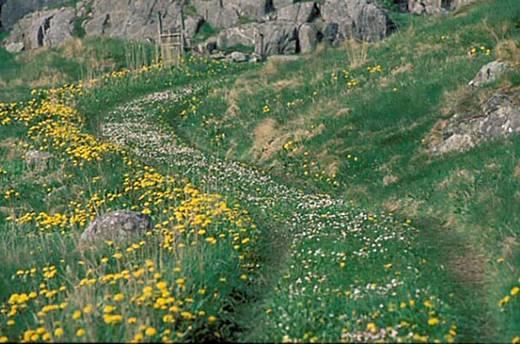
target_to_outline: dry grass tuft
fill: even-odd
[[[358,68],[363,66],[368,62],[368,57],[369,43],[361,41],[354,39],[348,39],[343,42],[342,46],[346,52],[349,67],[352,69]]]
[[[498,43],[496,47],[496,53],[497,59],[508,63],[514,67],[520,66],[520,49],[516,41],[510,39],[508,40],[503,40]]]

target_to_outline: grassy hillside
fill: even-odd
[[[0,78],[4,84],[0,106],[0,252],[4,258],[0,274],[0,341],[174,341],[227,340],[254,341],[459,341],[518,342],[520,338],[518,297],[520,284],[518,239],[519,231],[520,142],[517,137],[490,142],[467,152],[434,157],[426,153],[425,141],[438,120],[478,106],[478,101],[499,89],[514,95],[520,91],[519,47],[520,33],[520,4],[514,0],[486,0],[442,18],[397,16],[402,29],[383,42],[372,44],[349,42],[337,48],[320,47],[316,53],[290,62],[275,58],[260,65],[235,64],[191,58],[181,67],[169,69],[156,65],[135,68],[150,60],[149,47],[128,45],[115,41],[77,41],[61,49],[14,56],[1,51]],[[103,242],[93,249],[78,247],[79,236],[93,218],[115,209],[128,209],[151,215],[155,229],[129,242]],[[514,69],[496,83],[474,91],[465,87],[482,65],[497,58],[506,59]],[[36,166],[24,156],[31,150],[50,152],[51,156]],[[86,79],[83,83],[30,92],[32,87]],[[49,83],[42,75],[58,71],[65,75]],[[124,67],[128,69],[100,76],[103,71]]]
[[[0,101],[11,101],[30,97],[30,89],[39,88],[58,87],[64,84],[97,78],[108,72],[125,68],[133,69],[153,62],[153,46],[146,44],[125,42],[121,40],[106,38],[88,38],[83,40],[75,39],[69,41],[63,46],[59,48],[39,50],[17,54],[9,54],[2,45],[0,49]],[[4,39],[0,33],[0,40]]]
[[[261,70],[243,74],[230,88],[209,94],[197,115],[181,120],[172,112],[170,119],[180,136],[201,148],[231,159],[237,159],[261,166],[285,181],[308,190],[325,191],[343,197],[357,206],[372,210],[385,210],[413,220],[420,230],[423,243],[452,280],[452,291],[471,331],[481,330],[478,338],[508,341],[518,334],[518,307],[503,302],[519,282],[518,217],[518,170],[519,140],[515,138],[488,143],[465,153],[434,157],[427,155],[424,141],[438,120],[449,117],[457,111],[474,108],[482,98],[499,89],[514,94],[519,93],[518,44],[520,37],[520,5],[514,1],[484,1],[446,17],[434,18],[413,18],[405,28],[382,43],[370,45],[348,42],[340,49],[322,49],[317,53],[289,63],[271,61]],[[498,57],[517,67],[500,81],[483,89],[471,91],[466,86],[480,68]]]

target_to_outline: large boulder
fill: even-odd
[[[80,240],[81,243],[85,243],[100,240],[108,240],[123,241],[142,234],[152,229],[151,217],[135,212],[122,210],[124,211],[115,211],[107,213],[95,219],[82,234]]]
[[[273,21],[275,22],[255,23],[250,23],[227,29],[220,32],[217,38],[217,49],[223,49],[230,48],[238,45],[251,46],[255,46],[255,52],[263,56],[277,54],[293,54],[297,52],[298,46],[298,25],[293,22],[287,22]]]
[[[296,1],[292,0],[272,0],[272,6],[274,10],[278,10],[282,8],[290,5],[294,3]]]
[[[191,4],[192,3],[196,10],[199,15],[203,16],[204,20],[208,22],[211,26],[215,28],[224,29],[232,27],[238,24],[240,19],[239,14],[235,8],[231,6],[223,7],[223,1],[219,0],[192,0]]]
[[[226,29],[220,32],[217,37],[216,44],[218,49],[224,49],[234,47],[239,45],[248,46],[254,46],[256,34],[259,30],[260,25],[255,23],[250,23]]]
[[[376,41],[384,38],[392,31],[393,25],[386,12],[374,3],[367,0],[327,0],[320,6],[321,15],[324,21],[329,24],[329,31],[337,30],[335,40],[339,41],[349,37],[354,37],[366,41]]]
[[[47,6],[54,5],[58,5],[65,2],[62,0],[0,0],[0,31],[3,30],[7,31],[13,28],[16,22],[28,14],[35,11],[42,9]]]
[[[13,28],[11,33],[7,41],[7,46],[11,46],[16,45],[18,50],[23,43],[23,49],[28,50],[43,47],[48,47],[50,48],[59,46],[72,37],[73,23],[75,17],[74,10],[69,8],[56,9],[41,11],[30,14],[18,21]]]
[[[272,6],[270,0],[224,0],[223,3],[224,7],[235,10],[240,17],[251,20],[260,20],[268,13],[272,10]]]
[[[299,29],[298,34],[298,38],[299,42],[300,52],[305,54],[314,51],[318,42],[318,32],[313,24],[305,23]]]
[[[160,16],[163,28],[163,30],[171,30],[181,28],[181,12],[182,4],[180,0],[158,0],[154,1],[144,0],[123,1],[117,0],[93,0],[92,5],[91,17],[83,24],[87,35],[103,35],[114,37],[152,41],[157,39],[158,25]]]
[[[312,2],[304,2],[290,5],[280,8],[277,12],[277,20],[282,20],[295,22],[301,24],[312,21],[315,18],[319,16],[319,10],[316,3]]]

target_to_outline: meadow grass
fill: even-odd
[[[438,265],[443,266],[448,279],[432,284],[447,284],[444,290],[454,295],[466,340],[490,340],[511,341],[518,333],[518,313],[508,300],[517,292],[519,255],[518,244],[517,196],[518,138],[484,144],[469,152],[433,158],[427,155],[422,141],[437,121],[450,115],[458,108],[478,108],[478,101],[461,91],[482,65],[495,59],[497,45],[507,40],[518,41],[520,34],[517,23],[520,13],[519,3],[512,1],[487,1],[463,9],[448,17],[411,19],[400,31],[381,43],[370,45],[366,56],[358,61],[349,60],[349,48],[321,49],[315,54],[289,63],[268,62],[261,71],[246,72],[228,89],[208,95],[198,114],[181,120],[172,112],[171,121],[178,135],[207,151],[262,166],[287,182],[310,191],[325,191],[343,196],[364,208],[376,211],[383,209],[414,220],[421,228],[424,238],[420,244]],[[514,91],[518,83],[517,70],[513,70],[500,81],[474,93],[483,94],[498,89]]]

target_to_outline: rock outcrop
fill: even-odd
[[[456,10],[462,6],[470,3],[476,0],[408,0],[408,12],[415,14],[436,14],[448,11]]]
[[[67,8],[39,11],[24,17],[14,27],[11,36],[6,43],[14,51],[18,51],[22,41],[25,49],[32,49],[44,46],[50,47],[59,45],[72,35],[72,21],[81,19],[86,35],[91,36],[102,35],[137,40],[154,41],[157,37],[157,30],[159,21],[164,30],[175,30],[184,27],[185,39],[188,46],[205,21],[220,33],[216,37],[201,45],[199,51],[219,49],[226,50],[237,45],[255,47],[258,54],[289,54],[312,51],[319,41],[324,41],[335,44],[346,38],[351,37],[371,41],[382,39],[391,31],[392,25],[385,11],[370,0],[334,0],[299,2],[292,0],[190,0],[131,0],[127,1],[113,0],[83,0],[76,7],[77,11]],[[39,6],[54,2],[41,0]],[[0,0],[9,4],[15,0]]]
[[[62,8],[60,9],[38,11],[26,16],[15,24],[6,46],[13,51],[28,50],[43,47],[57,47],[68,39],[72,37],[73,23],[75,16],[74,10],[69,8]]]
[[[456,114],[448,120],[439,121],[436,126],[436,133],[437,139],[431,141],[429,148],[430,153],[435,155],[468,150],[483,142],[489,141],[494,139],[507,137],[511,135],[520,133],[520,102],[518,98],[506,93],[498,91],[488,99],[482,103],[480,113],[471,115],[469,114]]]
[[[37,11],[51,5],[55,6],[66,1],[60,0],[0,0],[0,30],[8,30],[12,29],[16,22],[22,18],[26,15],[32,12]]]
[[[64,0],[0,0],[1,25],[12,29],[11,37],[4,44],[11,51],[16,52],[22,49],[58,46],[72,36],[73,21],[81,24],[87,36],[106,36],[145,41],[156,41],[159,22],[165,31],[183,28],[186,46],[192,47],[191,43],[205,22],[219,33],[209,40],[197,46],[196,51],[209,53],[213,50],[228,50],[238,45],[252,46],[259,55],[310,53],[320,41],[335,45],[350,37],[371,42],[383,39],[395,28],[385,10],[373,0],[333,0],[311,1],[281,0],[81,0],[74,9],[66,8],[38,11],[17,20],[28,12],[41,9],[46,5],[59,5]],[[395,0],[411,12],[431,14],[454,9],[473,0]]]
[[[162,0],[135,0],[131,1],[109,0],[92,0],[90,16],[84,23],[84,27],[87,35],[96,36],[103,35],[113,37],[124,38],[134,40],[146,40],[151,41],[157,39],[157,32],[159,17],[165,30],[169,30],[179,28],[181,24],[181,15],[182,1]]]

